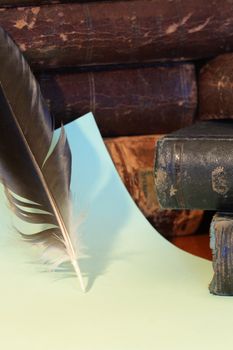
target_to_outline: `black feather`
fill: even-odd
[[[43,239],[53,240],[52,237],[59,240],[59,244],[63,244],[64,250],[69,256],[74,268],[78,268],[76,260],[77,255],[70,233],[70,188],[71,166],[71,153],[63,127],[58,141],[51,154],[48,156],[54,133],[54,123],[46,106],[35,78],[23,56],[13,41],[4,30],[0,28],[0,156],[0,177],[5,188],[7,197],[14,212],[19,218],[32,224],[41,223],[55,226],[54,230],[46,229],[34,236],[37,241],[40,234]]]

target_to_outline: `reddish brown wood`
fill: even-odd
[[[199,119],[216,119],[233,118],[233,54],[226,54],[220,56],[206,64],[202,69],[199,76]]]
[[[189,64],[185,65],[179,65],[172,67],[164,67],[118,70],[102,72],[93,72],[62,74],[45,74],[39,77],[42,92],[46,99],[51,111],[57,119],[57,125],[60,125],[61,119],[65,123],[70,121],[90,111],[94,113],[96,119],[103,136],[116,136],[161,133],[167,133],[179,128],[190,125],[193,121],[197,103],[197,99],[196,84],[194,66]]]
[[[148,62],[158,60],[183,60],[210,57],[233,49],[233,9],[232,2],[228,0],[221,0],[221,4],[215,0],[204,1],[200,0],[153,0],[149,1],[137,0],[132,1],[100,2],[85,4],[65,4],[15,9],[1,9],[0,16],[0,23],[12,36],[19,45],[34,68],[51,68],[65,66],[93,65],[138,62]]]
[[[122,137],[118,138],[106,139],[105,143],[108,149],[118,171],[129,192],[140,209],[156,229],[162,234],[167,237],[172,236],[191,235],[198,229],[203,216],[203,212],[199,210],[190,211],[186,210],[177,211],[167,210],[161,210],[160,211],[155,192],[154,183],[154,174],[153,170],[155,145],[157,141],[161,136],[155,135],[148,136]]]

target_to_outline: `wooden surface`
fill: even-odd
[[[199,111],[198,115],[199,119],[205,120],[212,119],[218,119],[233,118],[233,54],[226,54],[218,57],[211,61],[202,68],[199,75]]]
[[[58,127],[61,122],[66,123],[92,110],[103,137],[116,136],[168,133],[182,127],[192,124],[197,105],[197,94],[195,72],[194,65],[188,64],[165,67],[157,67],[134,69],[126,69],[96,72],[45,74],[38,76],[42,92],[52,113],[56,119]]]
[[[198,228],[203,216],[203,212],[199,210],[192,211],[184,210],[180,211],[164,210],[160,210],[158,204],[155,192],[154,183],[154,157],[155,145],[157,141],[161,136],[157,135],[149,135],[151,136],[124,137],[108,139],[105,139],[105,143],[108,149],[118,171],[130,194],[140,209],[156,229],[166,237],[176,235],[189,235],[194,233]]]
[[[233,9],[232,2],[228,0],[210,0],[204,2],[200,0],[154,0],[148,1],[139,0],[107,2],[102,1],[82,4],[75,3],[71,4],[48,5],[16,9],[0,9],[0,23],[11,35],[20,47],[31,65],[35,68],[54,68],[68,66],[99,65],[122,63],[199,59],[206,57],[212,57],[218,54],[231,51],[233,47]]]

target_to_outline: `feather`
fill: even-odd
[[[71,153],[63,126],[59,138],[53,149],[51,150],[54,133],[54,123],[49,113],[41,94],[40,89],[26,61],[17,46],[5,31],[0,27],[0,177],[11,209],[18,218],[32,225],[41,224],[43,228],[39,232],[28,234],[21,233],[25,240],[43,243],[47,250],[54,247],[64,254],[71,263],[78,277],[83,291],[84,286],[78,262],[77,244],[73,238],[71,227],[71,200],[70,189],[71,167]],[[67,259],[61,256],[58,260],[62,262]]]

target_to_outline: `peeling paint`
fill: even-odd
[[[17,20],[13,26],[18,29],[22,29],[27,26],[28,26],[28,23],[23,19],[19,19],[21,20]]]
[[[26,45],[23,43],[19,45],[20,50],[24,52],[25,50],[26,52]]]
[[[225,87],[225,84],[223,80],[225,80],[223,78],[225,77],[222,77],[222,79],[218,81],[217,85],[217,89],[220,90],[222,90],[220,89]]]
[[[175,32],[179,27],[184,25],[189,19],[192,15],[193,13],[191,12],[180,21],[176,23],[171,24],[167,29],[166,32],[166,34],[171,34]]]
[[[40,7],[33,7],[32,6],[31,11],[34,15],[38,15],[38,14],[40,11]]]
[[[192,12],[190,13],[181,20],[181,25],[183,25],[189,20],[193,13]]]
[[[172,34],[173,33],[178,29],[179,25],[178,23],[174,23],[168,27],[166,31],[166,34]]]
[[[66,34],[62,33],[59,35],[60,37],[63,41],[67,41],[67,39],[68,39]]]
[[[204,29],[205,25],[206,27],[207,25],[211,19],[211,17],[210,17],[208,18],[207,18],[205,22],[195,27],[188,30],[188,33],[191,33],[189,34],[194,33],[200,31],[203,29]]]
[[[18,29],[22,29],[26,27],[29,29],[33,29],[37,20],[37,16],[40,11],[40,9],[39,7],[35,7],[30,9],[33,14],[34,15],[30,22],[27,22],[24,18],[20,19],[19,19],[15,22],[14,27]]]
[[[29,29],[33,29],[33,28],[35,25],[37,19],[38,18],[34,17],[31,22],[27,24],[27,25]]]

